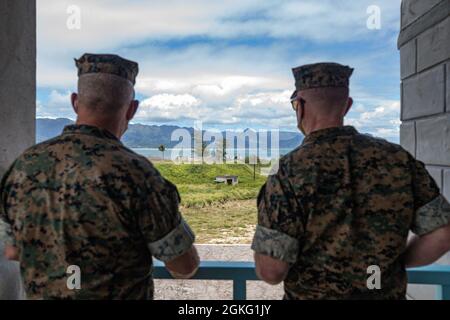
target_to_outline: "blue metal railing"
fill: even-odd
[[[410,284],[414,284],[433,285],[437,286],[436,300],[450,300],[450,266],[444,265],[431,265],[431,266],[409,269],[408,272],[408,281]]]
[[[255,281],[259,280],[256,274],[253,262],[235,262],[213,261],[203,261],[196,275],[192,280],[226,280],[233,281],[233,300],[246,300],[246,281]],[[408,269],[408,280],[410,284],[414,284],[433,285],[437,286],[437,291],[436,300],[450,300],[450,266],[438,265],[432,265],[427,267]],[[154,275],[155,279],[173,279],[162,263],[155,260],[154,271]]]

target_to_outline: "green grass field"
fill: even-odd
[[[164,177],[176,184],[181,196],[181,211],[196,233],[198,243],[249,243],[256,223],[256,196],[267,178],[259,174],[259,167],[256,168],[256,176],[254,180],[253,166],[242,164],[176,164],[168,162],[153,162]],[[214,182],[215,177],[221,175],[235,175],[239,177],[239,183],[235,186],[223,184],[218,184]]]
[[[162,175],[177,185],[181,195],[183,207],[202,207],[213,204],[236,200],[242,200],[255,199],[266,178],[259,175],[259,168],[256,169],[256,180],[253,179],[253,167],[245,164],[216,164],[212,165],[202,164],[176,164],[164,162],[154,164]],[[234,186],[222,184],[218,184],[214,182],[215,177],[221,175],[235,175],[239,177],[239,183]]]

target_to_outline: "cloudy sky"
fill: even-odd
[[[224,129],[255,128],[296,130],[296,120],[289,103],[294,84],[291,68],[303,64],[322,61],[335,61],[356,68],[350,85],[355,104],[346,121],[362,131],[398,141],[399,111],[399,55],[396,46],[400,22],[400,0],[294,0],[153,0],[149,1],[139,0],[38,0],[38,117],[63,117],[74,118],[68,95],[76,89],[76,71],[73,59],[85,53],[115,53],[139,62],[140,70],[136,87],[141,103],[135,122],[150,124],[169,124],[193,126],[195,120],[202,120],[205,127]],[[368,28],[367,23],[373,11],[368,12],[368,8],[375,5],[380,9],[381,25],[379,29]],[[73,28],[74,16],[73,6],[80,11],[80,29]]]

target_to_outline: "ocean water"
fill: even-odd
[[[139,154],[148,158],[157,159],[163,159],[163,153],[156,148],[130,148],[135,152]],[[169,159],[179,157],[184,158],[194,154],[194,150],[182,149],[166,149],[164,153],[164,158]],[[259,155],[261,159],[271,158],[273,153],[274,156],[278,155],[282,156],[288,153],[294,149],[288,148],[281,148],[277,150],[273,150],[272,155],[269,151],[268,155],[263,152]],[[244,158],[250,154],[252,155],[257,154],[257,150],[241,149],[235,149],[234,155],[240,158]],[[226,158],[232,159],[231,155]],[[230,154],[232,152],[227,152]]]

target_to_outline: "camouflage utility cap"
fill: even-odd
[[[315,64],[304,65],[292,69],[295,80],[296,91],[298,91],[316,88],[329,87],[342,87],[349,88],[349,81],[354,69],[335,63],[317,63]]]
[[[107,54],[85,54],[78,59],[75,59],[76,66],[78,69],[78,75],[79,77],[85,74],[96,73],[103,73],[115,75],[123,78],[130,81],[134,85],[136,82],[136,78],[138,74],[139,70],[137,63],[123,58],[117,55]]]

